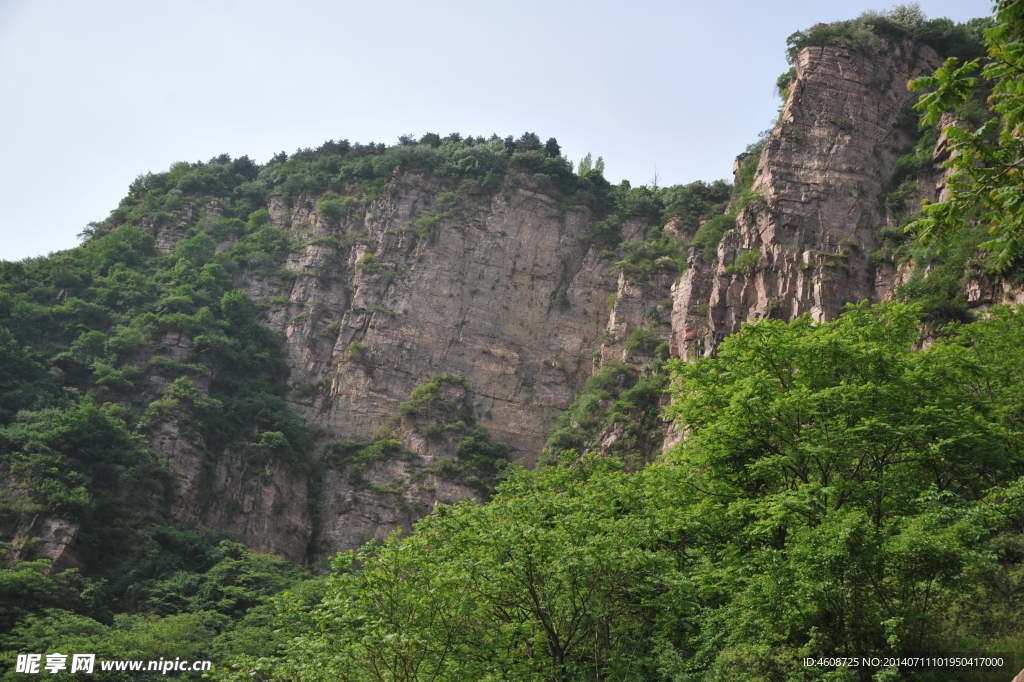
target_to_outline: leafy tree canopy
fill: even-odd
[[[421,521],[412,535],[339,557],[324,601],[311,612],[282,612],[283,623],[298,635],[275,657],[239,659],[220,679],[450,680],[481,679],[536,680],[875,680],[877,669],[805,669],[803,657],[906,655],[1012,650],[1024,631],[1019,531],[1024,485],[1020,432],[1024,403],[1016,378],[1024,368],[1024,312],[1002,307],[980,322],[961,327],[922,352],[916,352],[918,310],[891,303],[880,307],[855,306],[831,323],[759,321],[723,342],[719,357],[672,365],[673,417],[688,437],[664,459],[630,475],[615,458],[585,456],[568,449],[552,467],[512,472],[489,505],[457,504]],[[893,669],[880,672],[894,679],[936,680],[969,679],[970,671]],[[588,389],[597,396],[610,387],[604,379]]]
[[[912,90],[932,90],[922,96],[916,107],[924,113],[923,123],[934,124],[944,114],[971,100],[978,93],[991,92],[988,102],[992,115],[984,124],[974,129],[962,122],[955,121],[945,128],[950,155],[944,165],[951,171],[947,179],[948,195],[945,201],[924,204],[925,217],[906,228],[917,233],[924,242],[947,243],[954,234],[979,220],[987,226],[991,238],[978,245],[989,252],[992,265],[998,270],[1006,270],[1019,258],[1024,240],[1024,178],[1021,167],[1024,151],[1021,132],[1024,121],[1024,82],[1021,77],[1024,67],[1024,3],[1019,0],[1000,0],[996,5],[996,24],[984,32],[988,58],[976,58],[965,62],[952,57],[932,76],[916,79],[909,84]]]

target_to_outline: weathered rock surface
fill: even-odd
[[[292,472],[273,460],[254,468],[242,453],[230,451],[216,461],[210,461],[206,453],[195,445],[188,426],[180,422],[180,415],[172,414],[156,430],[151,445],[163,458],[169,470],[174,474],[177,484],[170,511],[176,521],[208,528],[215,528],[240,536],[249,547],[261,552],[281,554],[299,563],[305,558],[310,538],[312,518],[308,508],[308,481],[306,476]]]
[[[89,565],[74,547],[81,524],[77,521],[37,515],[24,527],[18,529],[15,533],[15,539],[11,544],[10,551],[6,559],[7,566],[11,567],[22,561],[38,558],[43,558],[51,562],[49,572],[58,573],[70,568],[85,570]]]
[[[796,80],[759,161],[752,189],[757,195],[739,214],[737,229],[726,235],[719,246],[715,266],[694,265],[674,291],[673,348],[682,358],[709,354],[724,337],[738,330],[743,321],[766,317],[790,319],[805,313],[820,321],[836,318],[845,304],[873,298],[875,287],[868,256],[875,247],[875,232],[884,219],[879,200],[901,148],[907,144],[909,131],[900,128],[900,112],[913,95],[904,87],[908,79],[933,72],[941,60],[932,49],[905,41],[869,54],[840,45],[805,48],[796,62]],[[737,271],[734,265],[740,255],[751,250],[761,254],[760,262]]]
[[[368,443],[416,387],[437,374],[450,373],[465,379],[472,417],[488,428],[494,440],[510,444],[512,458],[530,466],[558,412],[567,407],[601,358],[650,359],[623,348],[634,327],[653,323],[666,340],[670,332],[669,278],[638,287],[611,272],[613,263],[582,239],[594,222],[586,210],[567,210],[528,181],[496,194],[444,186],[431,177],[398,171],[376,200],[339,220],[317,214],[318,196],[300,195],[290,206],[276,197],[269,206],[272,223],[306,245],[285,263],[293,278],[242,276],[237,282],[256,301],[267,305],[269,326],[284,333],[294,410],[320,432],[318,456],[334,441],[348,438]],[[252,472],[241,455],[210,463],[189,441],[187,430],[171,415],[157,431],[152,444],[180,480],[172,511],[176,520],[237,532],[254,548],[317,561],[412,524],[440,503],[476,495],[428,471],[441,457],[454,457],[454,442],[430,443],[405,424],[395,432],[413,456],[358,467],[325,468],[311,497],[304,479],[269,465]],[[174,335],[164,339],[164,352],[174,358],[185,353],[189,339]],[[417,235],[417,219],[434,216],[433,235]],[[647,226],[638,222],[623,228],[626,239],[640,238]],[[172,230],[161,230],[161,249],[174,248]],[[442,207],[436,203],[441,191],[457,189]]]
[[[365,221],[332,225],[318,218],[309,207],[291,213],[292,232],[310,241],[329,236],[362,235],[349,251],[314,244],[287,265],[300,273],[291,288],[289,303],[271,313],[271,325],[286,332],[294,382],[320,384],[324,391],[310,404],[296,407],[312,423],[341,435],[366,438],[405,401],[413,388],[438,373],[449,372],[464,378],[473,387],[475,417],[487,426],[497,439],[512,444],[516,458],[529,462],[543,442],[552,414],[567,405],[589,372],[595,340],[604,330],[603,302],[616,287],[606,268],[579,239],[591,225],[587,213],[561,211],[550,197],[524,188],[490,197],[467,197],[446,217],[438,217],[434,239],[419,240],[408,226],[433,207],[439,188],[418,175],[400,176],[368,210]],[[324,330],[333,322],[341,322],[337,336],[324,336]],[[284,226],[284,210],[273,211],[276,225]],[[564,303],[555,302],[561,288],[565,293]],[[304,274],[326,266],[322,275]],[[267,294],[254,287],[256,299]]]

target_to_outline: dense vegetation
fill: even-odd
[[[21,563],[0,572],[0,635],[3,651],[55,650],[86,639],[97,652],[151,658],[171,654],[203,659],[211,651],[257,652],[269,636],[267,598],[311,575],[279,559],[258,556],[216,534],[173,528],[169,513],[174,478],[149,445],[156,430],[169,423],[213,465],[229,454],[243,457],[254,475],[271,466],[306,474],[313,435],[284,402],[286,369],[276,335],[256,321],[257,307],[230,280],[238,254],[264,249],[268,263],[289,241],[260,227],[258,216],[231,254],[217,254],[209,223],[201,221],[171,254],[159,255],[153,236],[130,222],[94,226],[94,237],[83,247],[47,257],[0,265],[0,471],[4,480],[0,502],[0,539],[7,564],[32,557],[36,540],[25,534],[34,518],[57,517],[82,524],[75,545],[90,567],[85,577],[73,569],[59,574],[42,573],[49,563]],[[137,181],[120,212],[135,212],[159,193],[142,189],[152,178]],[[167,337],[189,339],[177,356],[167,349]],[[214,164],[211,173],[228,174],[235,163]],[[187,210],[189,204],[179,197],[178,210]],[[244,182],[241,171],[230,181]]]
[[[310,612],[284,609],[281,621],[296,635],[276,656],[244,660],[231,679],[376,680],[593,680],[972,679],[964,670],[803,667],[804,657],[919,655],[1019,651],[1024,641],[1021,526],[1024,464],[1020,444],[1023,409],[1018,379],[1024,367],[1024,317],[1015,309],[1000,309],[984,320],[955,330],[923,352],[912,352],[920,313],[903,305],[852,308],[834,323],[760,321],[723,342],[719,358],[672,365],[676,401],[670,411],[691,436],[666,458],[632,474],[614,457],[582,457],[568,449],[557,466],[513,473],[490,504],[446,507],[419,523],[413,536],[339,556],[323,602]],[[597,397],[607,381],[600,378],[587,391]]]
[[[323,597],[323,580],[281,558],[256,554],[237,543],[226,541],[215,544],[199,533],[153,526],[139,556],[132,583],[122,600],[108,601],[114,593],[102,579],[81,577],[74,569],[53,576],[44,573],[50,562],[24,563],[13,569],[0,571],[0,593],[3,597],[3,633],[0,638],[3,649],[4,680],[25,679],[13,670],[16,652],[56,652],[95,653],[99,660],[149,660],[181,658],[187,660],[222,660],[241,655],[260,655],[284,643],[288,637],[277,629],[277,605],[271,600],[286,591],[297,602],[314,602]],[[160,673],[101,673],[98,666],[94,674],[99,679],[161,679]]]
[[[0,264],[0,294],[3,382],[0,392],[0,464],[8,478],[0,512],[3,528],[18,527],[37,514],[54,515],[83,522],[81,542],[103,576],[104,567],[118,566],[137,539],[133,533],[150,521],[162,519],[170,490],[168,475],[149,448],[145,436],[171,413],[192,442],[215,460],[230,447],[246,453],[257,467],[271,460],[301,470],[311,444],[308,429],[287,408],[283,398],[286,367],[280,355],[278,337],[255,321],[256,308],[243,292],[232,287],[226,257],[215,256],[212,239],[203,233],[182,241],[175,254],[158,257],[151,234],[124,224],[84,247],[47,258]],[[165,334],[183,334],[192,341],[178,360],[163,349]]]

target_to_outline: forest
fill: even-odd
[[[457,456],[436,471],[478,492],[478,499],[440,506],[411,530],[336,556],[328,567],[255,552],[230,533],[174,522],[175,476],[152,446],[154,432],[172,414],[212,468],[225,457],[242,456],[253,479],[270,463],[315,486],[325,470],[401,455],[401,443],[386,433],[370,442],[338,441],[321,448],[322,434],[289,407],[289,385],[281,335],[266,326],[267,308],[237,286],[239,276],[292,281],[285,259],[305,246],[271,223],[272,202],[317,195],[317,215],[338,218],[367,209],[400,168],[436,178],[443,188],[434,213],[408,226],[416,240],[431,241],[447,207],[471,192],[494,195],[525,183],[596,219],[583,241],[613,261],[615,274],[640,282],[656,273],[682,274],[694,258],[708,260],[749,202],[761,140],[740,156],[736,184],[699,182],[671,187],[611,185],[590,155],[577,165],[563,157],[556,138],[425,136],[392,146],[332,141],[260,164],[226,155],[141,176],[107,219],[88,226],[77,249],[0,265],[0,557],[0,662],[3,680],[26,679],[14,669],[19,652],[89,652],[107,660],[214,660],[211,673],[176,672],[180,679],[413,682],[454,680],[875,681],[1010,680],[1024,663],[1024,315],[1013,305],[969,312],[961,293],[965,268],[1019,281],[1023,234],[1024,0],[999,0],[994,18],[958,25],[913,14],[912,6],[795,33],[789,40],[792,59],[806,46],[844,43],[870,52],[879,36],[920,41],[948,59],[935,75],[914,80],[916,137],[899,159],[886,201],[900,207],[946,112],[957,111],[968,124],[949,130],[948,194],[879,233],[882,256],[913,264],[915,274],[894,302],[850,304],[835,321],[759,319],[724,340],[713,356],[683,362],[646,330],[637,328],[624,347],[651,359],[644,366],[605,362],[553,425],[537,467],[526,469],[463,406],[442,398],[461,378],[440,373],[414,390],[395,416],[433,418],[433,436],[457,438]],[[89,568],[53,571],[28,529],[44,516],[81,524],[75,547]],[[168,251],[154,237],[161,225],[187,224],[186,237]],[[914,664],[921,658],[1000,658],[1001,666]],[[614,424],[626,424],[623,436],[606,452],[593,444]],[[160,672],[96,672],[98,679],[159,679]],[[167,334],[187,334],[192,344],[180,355],[165,349]],[[660,453],[666,423],[686,437]],[[624,238],[624,225],[640,220],[649,226],[639,239]],[[355,268],[388,274],[370,255]],[[361,362],[357,343],[347,361]]]

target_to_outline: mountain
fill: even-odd
[[[83,261],[116,240],[137,240],[139,255],[114,254],[72,283],[51,277],[50,291],[30,293],[49,316],[86,316],[98,305],[100,320],[20,339],[53,350],[89,343],[143,329],[152,334],[129,352],[104,358],[139,377],[123,390],[99,376],[103,352],[79,361],[80,387],[149,417],[141,433],[171,475],[169,513],[175,523],[229,532],[256,550],[314,562],[409,526],[439,503],[486,495],[486,484],[468,485],[472,474],[443,466],[477,424],[489,443],[507,443],[507,458],[532,468],[556,422],[598,368],[621,371],[616,382],[636,383],[638,371],[665,357],[705,357],[745,322],[761,318],[832,320],[851,302],[892,300],[915,276],[920,263],[890,252],[901,220],[916,201],[942,193],[944,139],[919,129],[907,80],[932,73],[943,61],[934,48],[909,36],[881,37],[867,50],[836,40],[800,49],[781,87],[786,96],[775,127],[736,160],[734,185],[698,183],[670,188],[610,186],[596,169],[575,175],[569,162],[529,133],[516,140],[428,136],[393,147],[332,142],[257,166],[246,158],[177,165],[166,173],[141,176],[108,220],[95,225],[84,248],[39,261],[6,264],[10,292],[29,289],[17,278]],[[275,332],[288,375],[277,391],[308,430],[302,445],[290,434],[287,446],[303,467],[258,446],[270,422],[237,425],[254,433],[216,438],[205,432],[199,408],[177,397],[175,380],[191,382],[200,401],[228,387],[223,358],[195,341],[206,336],[203,315],[226,318],[217,298],[230,289],[246,293],[259,324]],[[1020,299],[1020,286],[983,274],[956,282],[966,309]],[[443,415],[403,409],[415,389],[448,375]],[[646,462],[660,449],[663,424],[631,425]],[[123,283],[143,261],[153,274],[149,290],[126,297]],[[575,446],[609,448],[624,432],[610,423]],[[354,456],[354,449],[387,440],[393,450]],[[904,161],[923,149],[924,161],[907,174]],[[35,522],[71,528],[43,510]],[[97,281],[113,292],[97,297]],[[67,351],[49,359],[60,368]]]
[[[794,69],[779,79],[783,101],[775,127],[736,159],[734,181],[667,187],[610,185],[588,159],[577,174],[552,137],[545,145],[534,133],[500,139],[427,136],[392,146],[332,141],[260,164],[225,156],[139,177],[109,218],[91,226],[81,248],[0,267],[0,472],[4,478],[0,518],[8,567],[41,556],[51,571],[70,568],[106,580],[115,610],[146,609],[173,570],[199,571],[252,552],[281,555],[294,564],[323,569],[334,554],[404,531],[442,504],[489,499],[514,462],[529,468],[556,461],[563,449],[617,456],[636,471],[682,440],[686,432],[660,413],[670,379],[666,361],[714,357],[723,341],[757,319],[835,321],[849,304],[902,300],[921,301],[933,339],[940,326],[1000,302],[1024,302],[1024,288],[1014,273],[988,272],[974,257],[975,239],[943,252],[918,245],[902,232],[921,199],[938,200],[945,190],[946,125],[977,125],[970,108],[936,126],[921,126],[906,81],[935,72],[945,57],[981,55],[981,21],[959,26],[934,22],[914,29],[877,17],[874,23],[819,25],[790,39]],[[249,549],[213,550],[221,540],[238,540]]]

